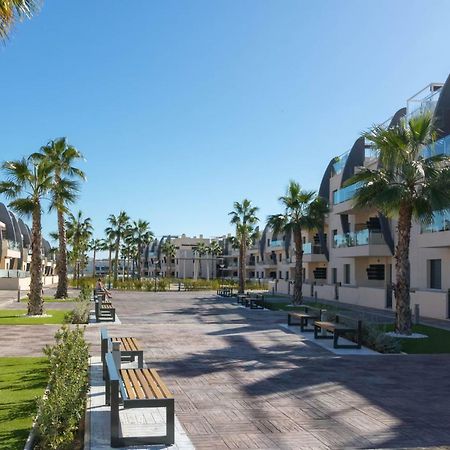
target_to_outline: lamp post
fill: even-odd
[[[224,269],[225,265],[224,264],[220,264],[219,267],[221,269],[222,283],[222,287],[224,284]]]

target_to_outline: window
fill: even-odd
[[[282,279],[282,271],[279,271],[279,279]]]
[[[267,245],[269,248],[270,244],[270,239],[267,239]]]
[[[350,264],[344,264],[344,284],[350,284]]]
[[[282,260],[282,253],[280,253],[279,256],[279,262],[283,261]]]
[[[335,284],[337,283],[337,268],[332,268],[332,283]]]
[[[259,263],[260,259],[260,258],[258,255],[256,258],[256,262]]]
[[[441,289],[441,259],[430,259],[432,260],[428,260],[428,287],[431,289]]]
[[[305,281],[306,279],[306,269],[304,268],[302,268],[302,281]]]
[[[289,279],[289,271],[286,271],[285,280],[288,281]]]

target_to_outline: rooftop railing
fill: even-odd
[[[30,277],[30,272],[26,271],[6,269],[0,269],[0,278],[23,278]]]
[[[340,173],[341,173],[344,168],[350,152],[349,150],[341,155],[336,157],[334,162],[333,165],[333,174],[336,175]]]
[[[344,248],[367,245],[376,245],[385,244],[385,241],[381,232],[382,231],[374,230],[364,229],[362,230],[333,236],[333,248]]]

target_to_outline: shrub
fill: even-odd
[[[76,304],[75,308],[68,312],[64,316],[64,323],[69,324],[87,324],[89,320],[90,307],[90,303],[84,301]]]
[[[49,383],[46,396],[38,401],[39,414],[37,423],[38,429],[38,443],[36,448],[44,450],[67,450],[73,448],[72,444],[85,410],[86,396],[89,388],[88,379],[88,345],[84,338],[84,329],[77,327],[73,329],[63,326],[55,335],[56,343],[52,346],[46,346],[43,351],[49,360],[50,368]]]
[[[381,353],[399,353],[401,350],[401,346],[400,342],[396,339],[390,336],[386,335],[386,330],[372,324],[363,326],[363,331],[362,340],[364,345],[372,349]]]

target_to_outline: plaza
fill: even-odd
[[[148,365],[157,369],[175,396],[176,416],[192,444],[197,449],[259,448],[272,449],[401,448],[450,446],[449,420],[450,382],[447,375],[450,369],[450,358],[446,355],[361,355],[339,356],[285,328],[286,313],[264,310],[251,310],[236,306],[233,299],[222,299],[211,293],[158,293],[114,292],[114,302],[121,325],[107,325],[111,334],[130,335],[138,338],[144,347],[144,357]],[[37,325],[33,326],[3,326],[1,332],[2,343],[0,356],[41,356],[41,346],[52,341],[57,325]],[[85,329],[91,355],[99,357],[100,349],[100,324],[91,324]],[[12,300],[4,299],[1,307],[16,308]],[[98,429],[91,429],[90,433],[93,444]]]

